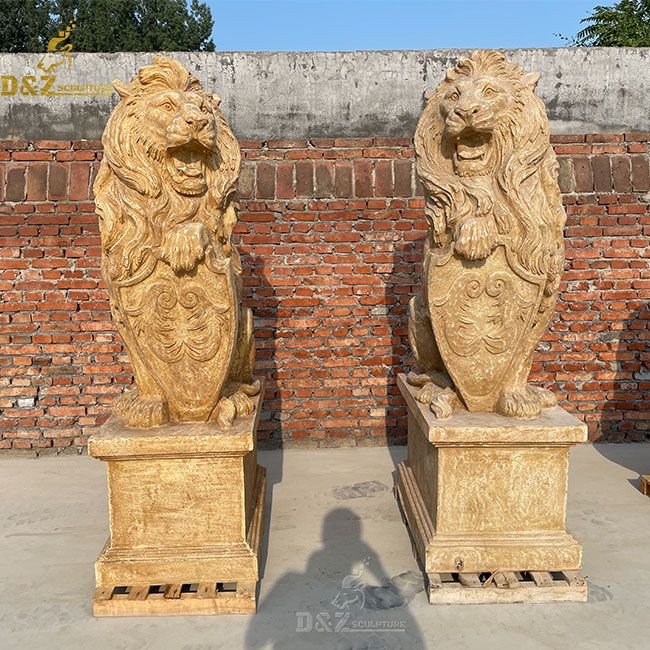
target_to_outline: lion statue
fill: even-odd
[[[429,227],[424,253],[422,293],[410,301],[409,338],[421,374],[410,373],[408,381],[419,389],[418,400],[429,405],[436,417],[448,417],[459,408],[520,418],[538,418],[542,409],[556,405],[556,398],[550,391],[527,384],[533,352],[552,315],[564,262],[563,228],[566,220],[557,180],[557,163],[549,138],[549,127],[543,102],[534,94],[539,74],[526,74],[499,52],[481,50],[458,62],[434,91],[426,94],[426,103],[414,136],[417,172],[425,190],[425,212]]]
[[[238,217],[235,195],[241,156],[238,143],[221,113],[219,98],[204,91],[199,82],[177,60],[155,55],[152,65],[143,67],[130,83],[113,82],[121,99],[109,119],[103,137],[104,156],[93,188],[100,222],[103,277],[109,293],[112,314],[129,354],[135,377],[135,387],[115,400],[113,410],[127,426],[145,428],[172,422],[214,421],[227,428],[237,417],[250,414],[255,407],[252,398],[260,391],[260,382],[252,379],[254,355],[251,311],[241,307],[241,263],[230,237]]]

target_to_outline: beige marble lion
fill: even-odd
[[[539,74],[527,74],[497,51],[477,51],[448,71],[444,80],[429,94],[415,134],[417,171],[425,190],[425,208],[430,230],[425,244],[422,292],[410,304],[409,337],[421,374],[410,374],[410,383],[420,387],[419,397],[440,418],[464,406],[470,411],[491,412],[519,418],[534,418],[557,401],[550,391],[527,384],[534,349],[548,325],[555,303],[564,261],[563,229],[566,219],[557,182],[557,162],[549,140],[549,127],[543,102],[534,94]]]
[[[254,407],[250,397],[258,393],[260,384],[252,379],[254,354],[251,310],[241,308],[240,259],[230,237],[238,216],[234,193],[240,165],[240,149],[219,108],[220,99],[204,91],[198,81],[178,61],[157,55],[150,66],[143,67],[130,83],[113,83],[121,98],[109,120],[103,135],[104,157],[94,187],[102,244],[102,270],[117,328],[125,342],[135,376],[135,387],[114,402],[114,411],[129,426],[146,428],[173,422],[214,420],[227,428],[238,415],[248,415]]]

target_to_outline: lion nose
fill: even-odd
[[[187,123],[187,124],[196,129],[200,129],[207,124],[208,119],[207,116],[197,109],[185,110],[183,117]]]
[[[457,106],[455,110],[460,116],[466,118],[474,115],[479,112],[480,108],[479,104],[472,104],[467,106]]]

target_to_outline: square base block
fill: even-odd
[[[587,426],[560,408],[548,409],[535,420],[518,420],[493,414],[460,412],[445,420],[437,420],[427,407],[415,399],[417,389],[407,383],[404,375],[400,375],[397,382],[408,406],[408,460],[398,467],[396,489],[414,544],[417,555],[428,575],[450,573],[553,572],[578,570],[581,565],[582,546],[565,530],[569,447],[587,440]]]
[[[254,612],[260,542],[262,535],[266,480],[265,471],[256,461],[256,432],[263,388],[253,414],[237,420],[232,428],[225,430],[212,423],[183,423],[142,430],[125,427],[118,417],[112,416],[89,441],[89,454],[108,463],[108,482],[110,538],[95,564],[96,586],[94,609],[96,615],[146,615],[235,613]]]

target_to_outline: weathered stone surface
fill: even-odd
[[[417,390],[401,375],[397,382],[408,407],[408,461],[398,471],[398,490],[415,543],[426,573],[455,572],[534,571],[578,570],[581,563],[581,546],[565,529],[569,450],[572,445],[586,441],[587,430],[585,425],[558,407],[535,420],[521,421],[492,414],[460,412],[445,420],[439,420],[415,398]]]
[[[300,139],[322,137],[367,137],[386,136],[411,137],[422,107],[422,95],[442,78],[446,69],[470,53],[459,48],[413,51],[297,52],[254,52],[174,53],[175,57],[195,73],[207,91],[218,89],[235,135],[242,139]],[[508,58],[525,68],[542,72],[539,93],[546,104],[554,133],[593,133],[649,130],[646,98],[650,92],[647,48],[560,48],[506,50]],[[43,83],[39,81],[35,93],[4,95],[0,104],[0,139],[18,138],[33,139],[99,139],[117,96],[84,94],[52,96],[40,93]],[[73,53],[73,68],[57,77],[57,84],[106,85],[115,77],[125,79],[151,59],[148,53]],[[1,75],[16,78],[18,86],[25,75],[40,74],[36,67],[42,54],[0,54]],[[607,91],[603,93],[603,78],[608,80]]]
[[[252,380],[254,351],[251,312],[240,307],[240,259],[230,237],[238,216],[234,194],[240,166],[240,148],[221,112],[218,98],[204,91],[197,80],[176,60],[155,56],[153,65],[142,68],[130,83],[114,82],[121,99],[111,116],[103,136],[104,154],[94,190],[102,241],[102,270],[118,331],[125,341],[134,370],[136,387],[115,401],[114,410],[128,426],[146,428],[172,422],[205,422],[212,419],[223,427],[231,426],[237,415],[248,415],[254,407],[250,397],[259,393],[259,383]]]
[[[410,304],[409,339],[422,374],[410,378],[420,388],[418,399],[428,404],[438,417],[446,417],[464,405],[469,411],[494,412],[517,418],[536,418],[543,408],[557,404],[553,393],[527,384],[534,349],[547,326],[554,307],[564,260],[563,228],[566,219],[557,180],[557,161],[549,140],[549,127],[543,103],[533,93],[540,75],[524,73],[519,66],[508,62],[502,53],[479,50],[447,72],[445,80],[429,95],[415,134],[417,173],[424,187],[429,234],[425,244],[422,293]]]
[[[204,91],[197,80],[176,60],[158,56],[128,84],[114,82],[122,99],[109,119],[103,138],[104,154],[94,188],[100,223],[103,274],[117,328],[126,343],[137,385],[114,402],[113,415],[89,441],[89,454],[108,462],[110,537],[95,565],[97,589],[93,607],[96,616],[234,613],[255,611],[259,548],[263,523],[265,472],[256,462],[256,433],[263,382],[252,379],[254,355],[251,312],[241,307],[241,262],[230,236],[238,218],[234,194],[240,166],[240,149],[219,108],[220,99]],[[236,593],[224,600],[217,591],[217,583],[236,583]],[[197,597],[180,602],[182,585],[199,584]],[[129,597],[120,601],[115,588],[130,587]],[[205,596],[211,600],[208,607],[200,605]]]
[[[557,163],[550,141],[544,104],[533,94],[539,75],[526,73],[495,51],[478,51],[448,71],[445,80],[429,95],[415,134],[417,171],[425,193],[425,208],[429,229],[424,251],[422,292],[410,304],[409,339],[421,373],[397,378],[408,408],[408,461],[398,467],[396,487],[419,559],[433,582],[443,573],[457,573],[463,586],[481,586],[477,576],[482,573],[575,571],[581,567],[582,547],[565,529],[569,447],[587,439],[587,426],[557,406],[553,393],[527,384],[534,349],[547,326],[554,307],[564,260],[563,227],[566,220],[557,179]],[[577,593],[568,592],[561,600],[586,599],[584,584]]]

